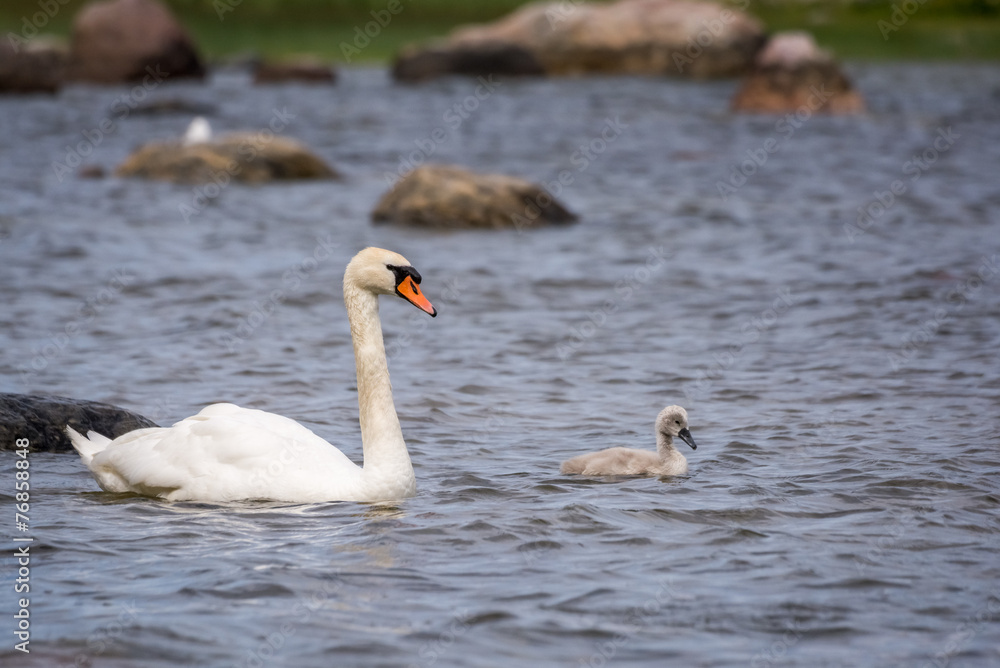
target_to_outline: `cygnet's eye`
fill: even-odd
[[[675,424],[679,425],[682,423],[678,420],[675,420]]]

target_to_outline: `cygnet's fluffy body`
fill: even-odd
[[[685,456],[675,449],[673,443],[674,437],[679,437],[694,450],[697,446],[688,428],[688,418],[685,409],[679,406],[668,406],[661,411],[656,420],[655,429],[657,440],[657,451],[651,451],[620,447],[616,447],[577,456],[564,462],[560,468],[562,474],[601,475],[641,475],[660,476],[681,475],[687,473],[688,465]]]

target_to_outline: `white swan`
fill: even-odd
[[[129,492],[171,500],[225,501],[260,499],[294,502],[352,501],[374,502],[400,499],[416,494],[415,477],[394,406],[378,309],[378,295],[398,295],[434,317],[437,312],[419,289],[420,275],[402,255],[376,248],[368,248],[358,253],[347,266],[343,286],[355,355],[364,467],[355,466],[341,451],[295,421],[279,415],[223,403],[210,406],[171,427],[135,430],[112,440],[91,431],[86,438],[69,427],[65,428],[74,446],[102,489],[111,492]]]
[[[189,125],[182,140],[182,145],[187,146],[209,142],[212,137],[211,127],[207,119],[199,115],[193,119]]]
[[[688,467],[687,461],[683,454],[676,450],[673,445],[673,437],[678,436],[694,450],[697,446],[688,428],[688,419],[685,409],[677,405],[664,408],[657,417],[655,425],[657,444],[657,452],[620,447],[616,447],[577,456],[562,463],[560,471],[564,474],[601,475],[681,475],[687,473]]]

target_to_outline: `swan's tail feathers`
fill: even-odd
[[[66,432],[73,446],[80,455],[84,464],[89,467],[94,456],[104,450],[112,440],[94,431],[89,431],[86,437],[82,435],[71,427],[67,425]]]

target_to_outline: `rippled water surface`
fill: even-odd
[[[396,87],[381,70],[348,70],[334,88],[252,88],[240,73],[219,74],[209,85],[164,85],[148,97],[212,104],[215,130],[262,129],[279,113],[289,118],[283,134],[301,138],[344,174],[341,182],[227,187],[208,200],[190,186],[57,176],[53,165],[84,140],[85,163],[110,170],[141,141],[181,134],[191,116],[116,114],[121,88],[70,88],[56,97],[2,98],[0,149],[0,390],[64,395],[119,404],[167,425],[221,399],[292,416],[360,458],[353,356],[339,287],[344,265],[365,244],[398,249],[419,269],[440,316],[433,321],[397,299],[382,306],[397,407],[418,475],[419,495],[396,506],[168,503],[102,493],[74,455],[31,456],[31,654],[19,665],[198,666],[979,666],[1000,664],[1000,433],[1000,272],[1000,69],[994,66],[879,65],[849,68],[871,111],[852,118],[734,116],[724,111],[737,83],[692,83],[632,78],[505,82],[491,91],[465,79]],[[372,226],[367,216],[403,157],[421,160],[428,158],[552,183],[567,172],[560,197],[582,220],[572,227],[522,233],[446,232]],[[687,452],[691,474],[670,479],[580,479],[558,474],[561,459],[612,445],[653,447],[653,417],[671,402],[686,406],[699,449]],[[0,452],[3,531],[13,536],[13,454]],[[718,184],[755,157],[745,183],[722,198]],[[14,610],[14,561],[5,559],[3,610]],[[1,652],[13,653],[9,615]],[[858,223],[859,207],[880,215]]]

